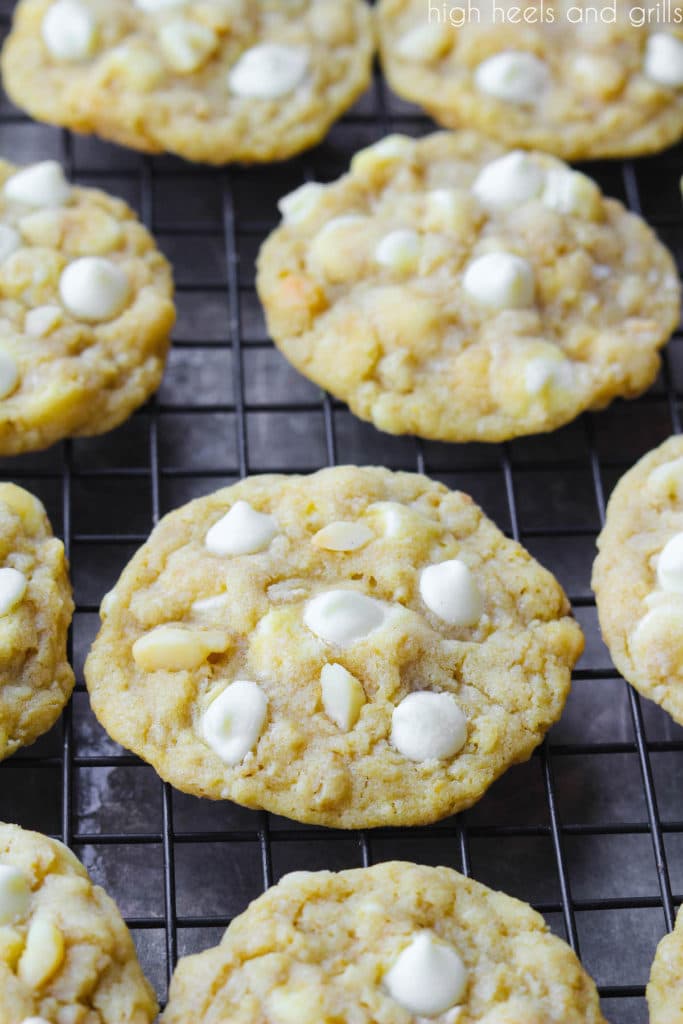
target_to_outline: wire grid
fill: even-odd
[[[76,850],[92,874],[118,901],[134,934],[143,966],[163,999],[177,957],[215,944],[229,920],[284,872],[299,868],[347,868],[393,858],[448,864],[532,903],[579,954],[599,985],[605,1015],[615,1024],[646,1021],[644,989],[657,940],[670,928],[683,891],[683,731],[619,679],[600,640],[589,579],[596,535],[603,521],[606,495],[627,466],[673,431],[680,432],[683,338],[678,333],[667,350],[663,373],[652,391],[634,403],[618,403],[551,435],[493,446],[437,444],[379,434],[292,371],[268,341],[253,287],[253,259],[258,245],[277,221],[276,198],[305,180],[336,178],[356,149],[393,129],[421,135],[434,126],[415,109],[391,96],[378,72],[371,90],[333,130],[326,144],[297,160],[267,168],[208,170],[165,157],[148,158],[31,122],[5,101],[0,106],[1,154],[20,162],[57,155],[72,179],[120,194],[135,206],[175,264],[179,317],[172,356],[159,396],[124,426],[101,439],[67,441],[46,452],[3,461],[4,474],[42,497],[70,556],[77,604],[69,647],[79,680],[73,702],[53,732],[0,766],[0,817],[57,836]],[[469,812],[427,828],[347,833],[308,827],[225,803],[202,802],[175,792],[148,767],[107,739],[89,711],[82,675],[83,659],[96,630],[98,602],[160,515],[188,499],[251,472],[307,471],[338,462],[378,463],[423,472],[470,492],[491,516],[561,578],[587,636],[587,647],[564,718],[527,765],[514,768]],[[655,159],[590,165],[604,189],[645,215],[682,260],[683,218],[677,186],[683,153],[681,147]],[[2,28],[6,32],[12,4],[2,0]]]

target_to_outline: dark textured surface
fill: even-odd
[[[163,1000],[174,957],[215,944],[228,920],[281,874],[294,869],[345,868],[393,858],[448,864],[534,904],[577,950],[600,987],[605,1015],[614,1024],[644,1024],[647,1018],[643,995],[654,950],[683,896],[683,733],[661,710],[637,697],[616,674],[600,637],[588,581],[606,496],[621,473],[638,457],[678,428],[683,375],[683,335],[668,346],[665,371],[648,396],[584,418],[554,434],[491,447],[446,445],[389,437],[358,421],[293,371],[268,341],[253,285],[255,252],[277,218],[276,199],[308,178],[332,179],[345,168],[354,150],[393,129],[421,135],[433,127],[420,113],[390,96],[379,77],[373,88],[332,132],[326,143],[299,160],[266,168],[209,170],[168,158],[150,158],[30,122],[4,101],[0,106],[0,153],[18,163],[54,156],[62,160],[75,180],[121,195],[137,209],[175,265],[179,317],[166,376],[156,401],[115,432],[2,463],[2,475],[32,490],[45,502],[54,525],[68,545],[78,608],[73,625],[73,656],[79,684],[71,707],[60,724],[33,747],[0,765],[0,818],[62,837],[117,900],[134,930],[143,964]],[[109,741],[91,714],[82,679],[82,663],[97,626],[96,606],[159,515],[246,472],[312,470],[336,460],[417,469],[469,492],[501,527],[521,540],[564,583],[588,637],[565,716],[530,763],[511,770],[469,813],[430,828],[345,834],[297,825],[268,815],[186,797],[162,785],[153,771]],[[683,211],[678,187],[683,148],[653,159],[586,166],[607,191],[641,210],[683,263]],[[4,29],[12,6],[1,0]]]

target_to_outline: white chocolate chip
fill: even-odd
[[[683,593],[683,533],[678,533],[669,540],[661,552],[657,561],[657,577],[660,587],[667,592]]]
[[[463,286],[468,295],[481,305],[491,309],[518,309],[527,308],[533,305],[535,288],[533,270],[528,261],[516,255],[505,252],[490,252],[474,260],[467,266],[463,278]]]
[[[202,67],[218,46],[218,36],[210,27],[199,22],[179,17],[170,20],[161,26],[159,33],[159,41],[162,53],[167,64],[175,71],[181,74],[193,73]]]
[[[200,614],[210,613],[217,610],[224,609],[228,601],[229,596],[227,592],[206,598],[199,599],[191,605],[191,611],[195,614]]]
[[[304,623],[312,633],[327,643],[343,646],[356,643],[381,626],[385,617],[385,608],[380,602],[357,591],[336,589],[321,593],[308,602],[304,615]]]
[[[153,14],[165,11],[169,9],[183,7],[189,0],[134,0],[136,6],[147,13]]]
[[[384,983],[391,997],[401,1006],[412,1014],[418,1014],[428,1017],[438,1016],[462,1000],[467,986],[467,971],[459,955],[453,947],[442,942],[431,931],[423,931],[414,936],[411,942],[402,952],[384,978]]]
[[[0,262],[2,262],[10,256],[21,244],[21,238],[18,232],[13,228],[4,224],[0,224]]]
[[[26,315],[24,323],[24,329],[26,333],[34,337],[44,337],[51,333],[61,322],[63,317],[63,311],[59,306],[53,305],[45,305],[29,310]]]
[[[29,927],[26,944],[18,965],[18,975],[25,984],[35,990],[44,985],[56,972],[64,961],[65,949],[63,936],[57,926],[45,917],[36,917]]]
[[[415,141],[407,136],[399,134],[391,134],[376,143],[357,152],[351,160],[351,173],[361,176],[371,176],[385,169],[398,161],[409,158],[413,155],[415,147]]]
[[[419,762],[435,759],[449,759],[464,747],[467,736],[467,718],[453,697],[446,693],[437,693],[429,691],[419,691],[410,694],[394,709],[392,717],[391,744],[406,758]]]
[[[175,626],[161,625],[138,638],[133,645],[132,652],[135,663],[146,672],[153,672],[159,670],[174,671],[197,669],[212,654],[225,652],[230,645],[230,637],[222,631],[189,629]]]
[[[77,319],[96,322],[110,320],[121,312],[128,298],[130,287],[127,275],[118,265],[103,257],[82,257],[69,264],[61,274],[59,286],[60,296],[67,310]]]
[[[5,182],[3,190],[6,199],[34,207],[49,207],[60,206],[67,202],[71,193],[71,188],[66,180],[61,166],[57,161],[48,160],[24,168],[13,175]]]
[[[213,554],[233,556],[257,553],[267,548],[278,531],[277,525],[271,516],[258,512],[246,501],[238,500],[229,511],[208,530],[205,540],[206,549]]]
[[[646,486],[652,495],[660,499],[677,501],[683,498],[683,456],[656,467],[649,475]]]
[[[524,383],[527,393],[531,395],[538,395],[546,393],[554,389],[561,388],[567,390],[571,388],[574,378],[573,364],[558,351],[557,359],[544,356],[535,357],[529,360],[525,367],[524,374]]]
[[[0,350],[0,399],[7,397],[16,389],[19,379],[19,372],[15,359],[8,353]]]
[[[325,526],[313,536],[312,543],[317,547],[327,550],[344,552],[358,550],[364,546],[375,536],[366,524],[356,522],[336,521]]]
[[[567,168],[551,168],[547,174],[545,187],[542,198],[542,203],[546,206],[564,214],[593,218],[597,214],[600,204],[600,192],[596,184],[585,175]]]
[[[44,1018],[40,1017],[31,1017],[29,1018],[25,1018],[20,1024],[49,1024],[51,1023]]]
[[[247,680],[236,680],[214,699],[203,716],[201,724],[203,738],[222,761],[229,765],[238,765],[256,744],[262,732],[266,718],[268,702],[267,697],[257,683]]]
[[[26,578],[23,573],[13,568],[8,567],[0,568],[0,616],[6,615],[23,599],[27,586]]]
[[[504,51],[484,60],[475,70],[475,83],[479,91],[499,99],[521,105],[534,105],[548,86],[549,76],[547,65],[532,53],[517,51]]]
[[[15,866],[0,863],[0,925],[10,925],[22,921],[28,912],[31,896],[31,891],[28,878]]]
[[[531,155],[519,150],[515,150],[491,162],[483,167],[472,186],[472,191],[476,197],[486,208],[503,209],[520,205],[539,196],[544,184],[544,172]]]
[[[58,60],[68,62],[82,61],[91,54],[95,38],[95,21],[88,7],[76,0],[57,0],[48,9],[43,19],[41,29],[43,40],[50,54]]]
[[[683,87],[683,40],[673,35],[662,32],[657,32],[650,35],[646,45],[643,67],[645,75],[657,83],[670,88],[678,88]]]
[[[361,710],[366,701],[365,693],[359,680],[339,664],[325,664],[321,672],[321,689],[323,706],[326,714],[342,731],[347,732],[351,730],[357,721]]]
[[[240,97],[266,100],[280,97],[288,94],[295,90],[305,78],[309,65],[309,54],[307,48],[300,46],[288,46],[270,43],[262,43],[244,52],[229,73],[229,86],[232,92]]]
[[[380,265],[402,273],[410,273],[416,271],[419,259],[421,246],[419,234],[411,229],[399,229],[389,233],[381,239],[374,252],[376,262]]]
[[[451,625],[462,626],[472,626],[478,622],[483,612],[483,599],[472,574],[467,565],[459,559],[453,559],[428,566],[420,574],[419,589],[423,601],[434,614]]]
[[[278,208],[284,221],[289,224],[296,224],[304,222],[317,206],[325,191],[325,187],[319,183],[311,182],[303,185],[294,191],[283,197],[278,202]]]
[[[430,63],[440,58],[449,47],[450,39],[448,28],[439,22],[426,23],[418,25],[404,34],[397,43],[396,51],[399,56],[407,60]]]

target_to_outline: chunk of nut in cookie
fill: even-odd
[[[224,763],[234,766],[242,762],[247,754],[255,747],[263,730],[267,714],[268,700],[261,687],[255,682],[248,680],[235,680],[212,701],[202,718],[201,729],[203,737],[211,748]]]
[[[384,976],[384,985],[392,999],[412,1014],[431,1018],[439,1015],[450,1009],[462,1000],[467,986],[468,976],[464,963],[456,950],[435,936],[433,932],[426,930],[416,934],[402,951],[391,968]]]
[[[339,520],[331,523],[319,530],[312,538],[312,544],[317,547],[326,550],[342,552],[355,551],[365,546],[374,536],[372,531],[365,523],[354,521],[343,521]]]
[[[646,485],[648,492],[654,497],[660,500],[681,500],[683,496],[683,456],[656,467],[649,475]]]
[[[89,8],[78,0],[56,0],[46,11],[41,27],[42,38],[51,56],[60,61],[67,62],[76,62],[84,60],[92,53],[95,41],[96,31],[95,21]]]
[[[224,556],[234,556],[257,553],[267,548],[279,530],[272,516],[257,511],[245,500],[238,500],[229,511],[208,530],[205,539],[206,549],[213,554]]]
[[[23,921],[28,913],[31,897],[31,890],[27,876],[14,865],[0,863],[0,926],[11,925]]]
[[[680,675],[683,671],[683,606],[679,603],[672,603],[653,607],[641,618],[629,639],[629,651],[638,668],[647,673],[665,680],[674,675]]]
[[[35,990],[46,984],[55,974],[63,963],[65,955],[65,946],[62,934],[56,924],[44,916],[37,916],[32,922],[29,928],[25,947],[18,965],[18,975],[24,984]]]
[[[325,224],[311,241],[309,249],[309,260],[312,268],[331,282],[340,283],[357,278],[360,269],[359,250],[359,231],[368,225],[368,218],[359,214],[346,214],[332,219]]]
[[[26,314],[24,325],[25,333],[37,338],[45,337],[58,327],[63,319],[63,312],[60,306],[52,305],[43,305],[30,310]]]
[[[594,219],[600,210],[601,202],[601,194],[597,185],[585,175],[567,168],[559,167],[548,169],[542,201],[545,206],[563,214],[578,216],[588,219]]]
[[[315,182],[309,182],[281,198],[278,202],[278,208],[285,223],[290,224],[296,224],[303,223],[316,208],[325,192],[325,186]]]
[[[480,92],[502,100],[521,105],[536,105],[549,83],[550,77],[547,64],[532,53],[521,51],[504,51],[488,58],[476,67],[474,77],[476,86]]]
[[[421,240],[417,232],[411,229],[397,229],[384,236],[377,245],[374,254],[376,262],[381,266],[399,273],[412,273],[416,271],[419,261],[421,249]]]
[[[415,141],[406,135],[392,134],[385,137],[378,142],[357,152],[351,160],[351,173],[360,177],[374,178],[396,164],[397,162],[410,159],[415,149]]]
[[[533,270],[528,261],[514,254],[500,251],[488,253],[475,259],[466,267],[463,277],[463,287],[467,295],[480,305],[489,309],[516,309],[529,308],[534,304],[535,286]]]
[[[677,533],[665,545],[657,560],[657,579],[660,587],[665,591],[677,593],[683,593],[683,533]]]
[[[485,165],[479,173],[472,186],[472,191],[483,206],[496,210],[515,207],[539,197],[544,185],[545,177],[544,171],[532,156],[519,150],[515,150]]]
[[[12,355],[0,349],[0,399],[7,397],[16,389],[19,379],[19,372],[17,364]]]
[[[461,750],[467,740],[467,718],[451,694],[428,691],[418,691],[408,695],[392,712],[391,743],[397,751],[410,760],[418,762],[451,758]]]
[[[138,638],[133,645],[132,653],[135,663],[145,671],[152,672],[162,670],[171,671],[192,670],[202,665],[210,655],[225,652],[230,645],[230,639],[227,633],[219,630],[207,630],[191,629],[180,626],[161,625]]]
[[[27,580],[23,573],[11,567],[4,567],[0,569],[0,616],[6,615],[13,610],[16,606],[23,598],[25,594],[27,586]]]
[[[67,311],[79,320],[95,322],[107,321],[120,314],[128,299],[130,290],[130,283],[124,270],[112,261],[102,257],[82,257],[69,264],[61,274],[59,285],[60,297]]]
[[[71,188],[65,177],[61,166],[57,161],[47,160],[24,168],[7,179],[2,190],[6,200],[34,207],[54,207],[64,205],[71,195]]]
[[[396,46],[396,52],[402,59],[423,63],[431,63],[440,59],[450,48],[453,37],[448,26],[439,21],[417,25],[402,35]]]
[[[0,263],[8,258],[21,244],[21,238],[18,232],[13,228],[8,225],[0,224]]]
[[[428,566],[421,571],[419,584],[420,594],[426,606],[439,618],[451,625],[460,626],[473,626],[480,620],[484,607],[483,598],[471,571],[465,563],[458,559],[453,559]]]
[[[230,90],[234,95],[244,98],[268,100],[278,98],[290,94],[302,83],[307,74],[309,66],[309,53],[307,48],[302,46],[289,46],[272,43],[262,43],[245,51],[230,71],[228,80]]]
[[[643,66],[643,70],[646,76],[655,82],[666,87],[677,89],[683,87],[683,40],[671,34],[663,32],[655,32],[649,36],[646,45]]]
[[[361,710],[366,701],[365,693],[360,681],[340,664],[326,664],[322,668],[320,680],[323,707],[327,716],[344,732],[350,731],[356,723],[360,715]]]
[[[159,42],[162,54],[169,67],[180,74],[190,74],[200,69],[214,53],[219,41],[217,34],[210,27],[186,18],[178,17],[170,20],[161,26],[159,33]]]
[[[574,369],[572,364],[558,348],[557,356],[537,356],[528,360],[524,369],[524,384],[527,394],[532,397],[543,396],[548,396],[558,389],[570,389],[574,379]]]
[[[341,589],[334,589],[319,594],[306,604],[304,615],[304,623],[313,634],[326,643],[339,646],[347,646],[361,641],[383,624],[387,611],[382,603],[358,591]]]

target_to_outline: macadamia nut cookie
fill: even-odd
[[[615,5],[541,0],[527,2],[476,0],[471,4],[426,3],[421,0],[381,0],[378,13],[381,53],[385,72],[396,93],[425,107],[438,122],[452,128],[476,128],[508,145],[542,149],[567,159],[630,156],[659,151],[683,138],[683,7],[678,3],[642,5],[620,0]]]
[[[19,169],[0,160],[0,454],[7,455],[44,448],[67,436],[100,434],[120,424],[156,390],[162,376],[174,315],[170,267],[126,203],[97,190],[69,185],[58,162],[47,161]]]
[[[296,872],[285,876],[231,923],[219,946],[178,962],[162,1024],[215,1024],[228,1020],[233,1024],[276,1021],[280,1024],[318,1024],[322,1021],[342,1021],[357,1024],[413,1024],[434,1021],[438,1024],[603,1024],[596,989],[569,946],[550,933],[542,917],[526,904],[490,889],[445,867],[429,867],[390,861],[370,868],[338,872]]]
[[[1,59],[5,86],[12,99],[35,118],[100,136],[146,152],[170,151],[191,160],[215,163],[281,160],[315,144],[369,84],[375,40],[366,0],[21,0]]]
[[[653,382],[660,364],[658,352],[680,320],[680,287],[673,259],[643,220],[627,212],[619,202],[605,198],[592,180],[545,153],[508,152],[476,133],[437,133],[419,141],[395,134],[356,154],[349,173],[331,185],[307,184],[281,201],[282,223],[265,242],[259,255],[257,284],[272,337],[285,356],[307,377],[348,403],[353,412],[385,431],[453,441],[494,441],[557,428],[587,409],[604,407],[616,396],[637,396]]]
[[[309,476],[256,476],[193,502],[165,517],[101,604],[102,627],[86,663],[86,678],[94,711],[111,736],[155,766],[160,775],[184,791],[270,810],[297,820],[345,828],[433,821],[471,805],[509,765],[528,758],[563,708],[583,639],[558,582],[517,544],[507,540],[468,497],[418,475],[345,466]]]
[[[623,677],[645,696],[660,705],[678,722],[683,724],[683,437],[674,436],[645,456],[621,478],[610,498],[605,525],[598,540],[599,553],[594,565],[592,585],[595,592],[601,629],[613,661]]]
[[[83,866],[66,846],[37,833],[25,831],[16,826],[0,823],[0,1024],[152,1024],[158,1011],[153,991],[141,972],[132,938],[113,900],[99,887],[93,884]]]
[[[74,608],[63,543],[54,537],[43,506],[32,494],[10,483],[0,483],[0,760],[14,753],[19,747],[30,744],[54,725],[68,700],[74,685],[74,676],[66,655],[67,632]]]
[[[683,1020],[683,913],[679,908],[674,931],[663,938],[658,945],[652,967],[646,993],[649,1011],[649,1024],[681,1024]]]

